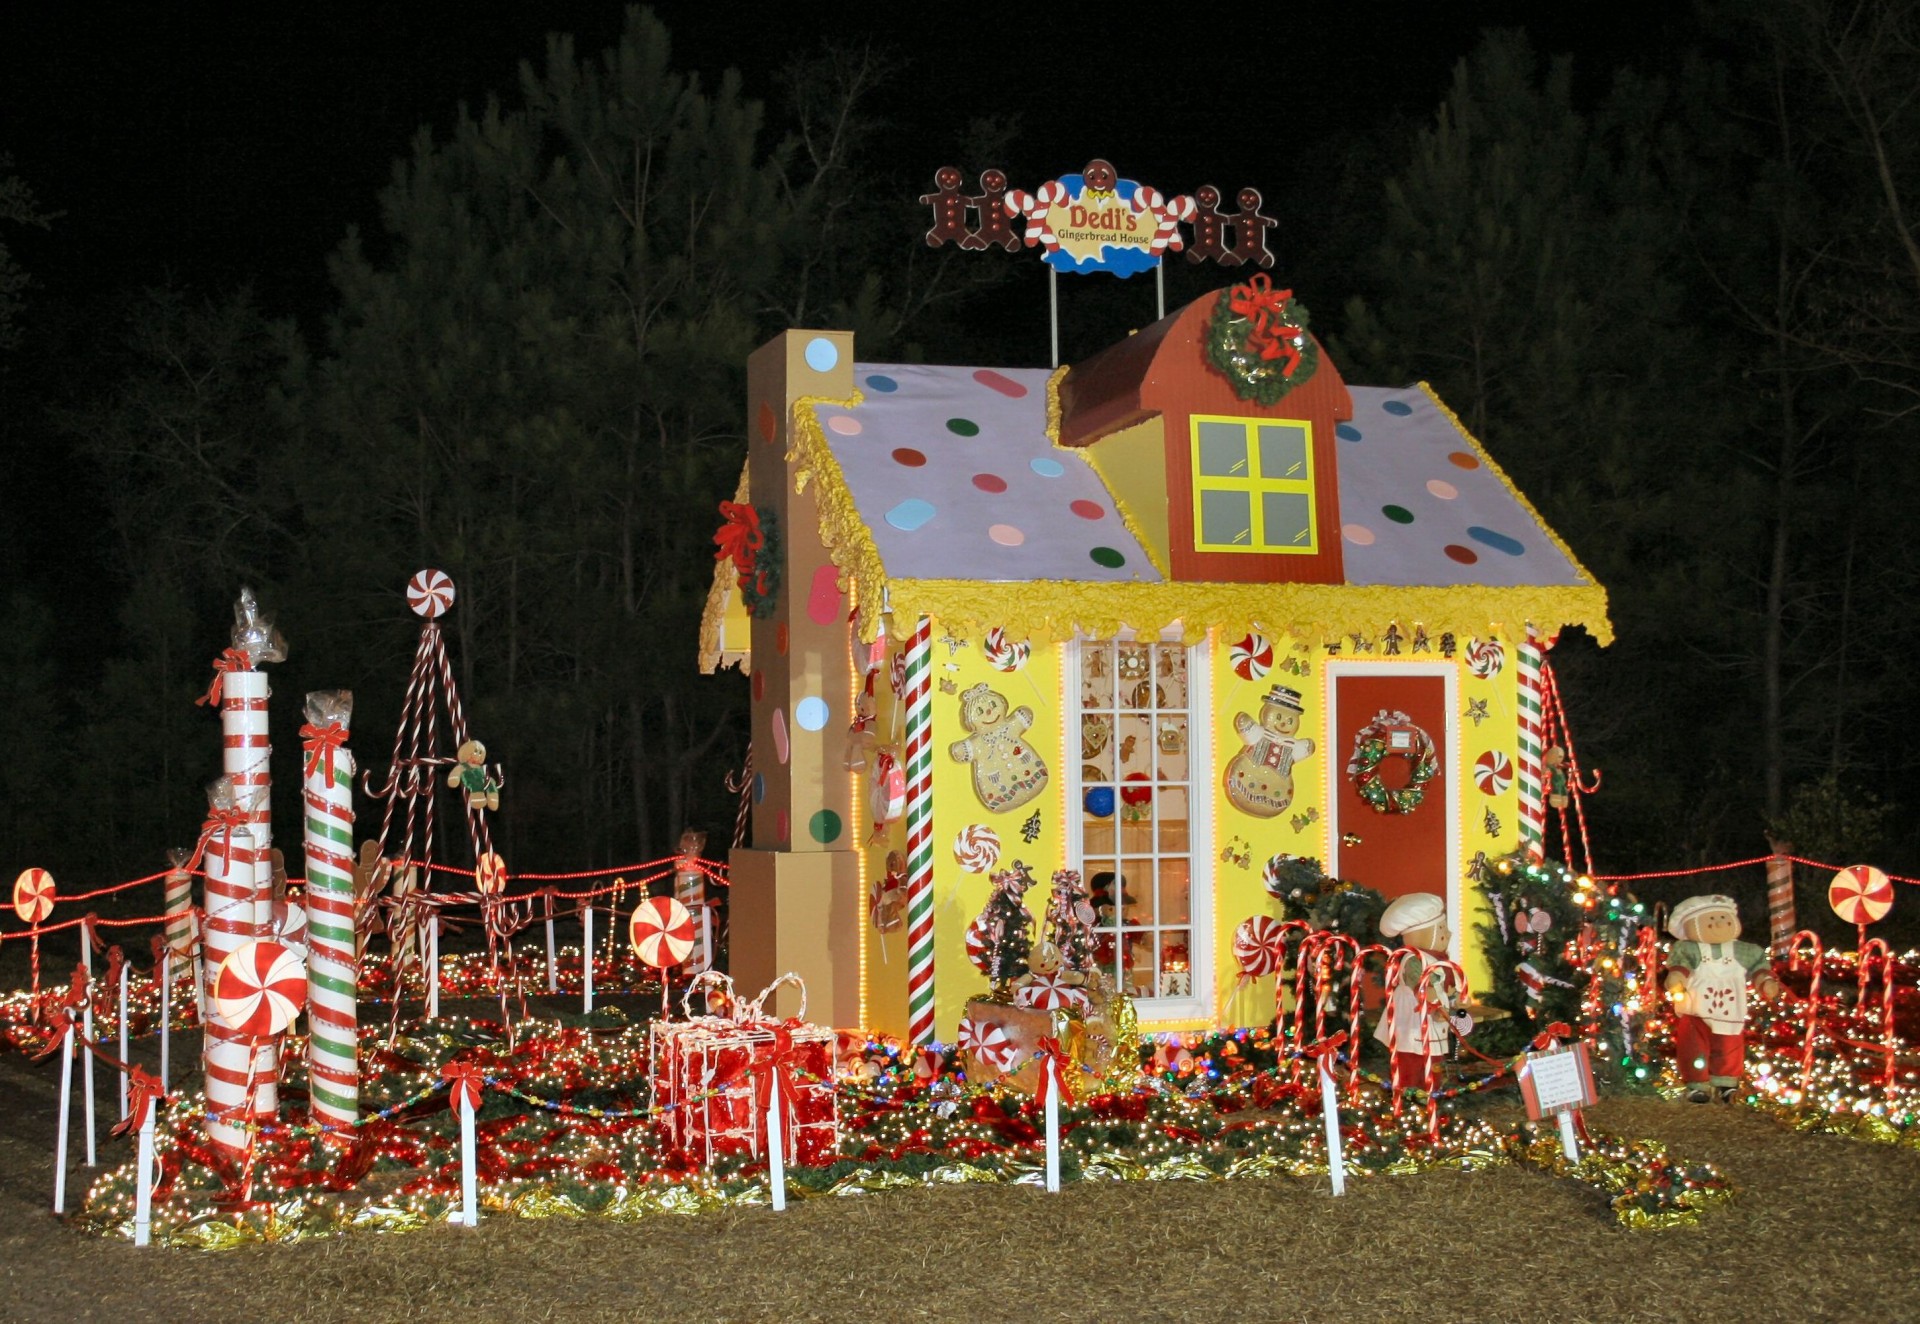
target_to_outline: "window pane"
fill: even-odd
[[[1121,644],[1117,650],[1116,659],[1119,707],[1145,707],[1151,692],[1152,659],[1149,647],[1144,644]]]
[[[1100,818],[1088,812],[1083,817],[1083,850],[1085,854],[1111,854],[1114,850],[1115,823],[1112,813]]]
[[[1083,708],[1113,707],[1114,663],[1113,644],[1101,642],[1086,642],[1081,645],[1081,691]]]
[[[1156,685],[1157,707],[1164,710],[1184,710],[1187,706],[1187,664],[1185,647],[1177,644],[1164,644],[1156,647]]]
[[[1154,964],[1156,953],[1153,933],[1136,931],[1123,934],[1121,938],[1122,955],[1121,984],[1133,998],[1155,996]]]
[[[1199,472],[1202,477],[1222,477],[1245,478],[1250,476],[1248,469],[1248,442],[1244,425],[1219,422],[1201,422],[1198,426]]]
[[[1307,478],[1306,429],[1295,425],[1263,424],[1257,429],[1261,480],[1286,480],[1303,481]]]
[[[1081,718],[1081,737],[1083,768],[1082,777],[1087,782],[1113,781],[1114,751],[1112,716],[1102,713],[1088,713]]]
[[[1162,717],[1159,721],[1157,738],[1158,758],[1158,779],[1162,782],[1186,782],[1188,770],[1187,747],[1187,723],[1185,717]]]
[[[1164,997],[1179,997],[1192,995],[1192,987],[1188,932],[1184,930],[1162,932],[1160,936],[1158,993]]]
[[[1263,494],[1263,529],[1264,545],[1272,547],[1305,547],[1312,542],[1312,509],[1310,496],[1303,492],[1269,492]]]
[[[1089,857],[1086,861],[1090,903],[1095,907],[1097,925],[1104,928],[1114,928],[1119,924],[1120,902],[1114,863],[1111,859],[1098,859]]]
[[[1154,884],[1153,863],[1151,859],[1137,858],[1124,858],[1120,864],[1120,877],[1122,893],[1120,920],[1123,927],[1147,926],[1153,922]]]
[[[1201,493],[1201,542],[1208,545],[1249,545],[1251,541],[1251,504],[1248,492],[1206,490]]]
[[[1158,793],[1159,802],[1157,820],[1159,836],[1159,852],[1164,855],[1187,855],[1189,847],[1189,825],[1186,787],[1163,787]]]
[[[1183,925],[1188,921],[1190,887],[1189,866],[1185,859],[1162,860],[1159,879],[1158,922],[1162,925],[1176,924]]]

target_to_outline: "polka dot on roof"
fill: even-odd
[[[1000,523],[989,526],[988,535],[993,542],[1002,546],[1017,547],[1025,544],[1026,538],[1024,531],[1012,525]]]
[[[1363,439],[1363,434],[1359,429],[1348,423],[1338,423],[1335,430],[1337,438],[1342,441],[1357,442]]]
[[[914,532],[934,518],[936,510],[932,504],[917,498],[911,498],[898,504],[886,513],[885,520],[891,526],[904,532]]]
[[[973,375],[975,381],[1011,399],[1022,399],[1030,392],[1026,386],[992,369],[978,369]]]
[[[1037,457],[1030,461],[1030,467],[1037,475],[1048,478],[1058,478],[1063,476],[1065,472],[1064,466],[1057,461],[1046,457]]]
[[[1456,451],[1448,455],[1448,461],[1455,466],[1464,470],[1473,470],[1480,467],[1480,460],[1470,452]]]
[[[1458,544],[1448,544],[1443,549],[1445,554],[1455,562],[1465,565],[1472,565],[1478,562],[1478,555],[1471,549]]]
[[[897,463],[907,467],[921,467],[927,463],[927,458],[924,453],[916,449],[908,447],[895,448],[890,457]]]
[[[1412,512],[1402,506],[1395,504],[1390,504],[1382,507],[1381,512],[1387,519],[1400,524],[1411,524],[1415,518]]]
[[[1073,514],[1087,520],[1098,520],[1104,518],[1106,511],[1102,506],[1092,500],[1080,499],[1072,502],[1069,507]]]
[[[1004,493],[1009,488],[1006,480],[994,474],[988,473],[980,473],[973,476],[971,481],[973,486],[983,492],[994,494]]]
[[[1372,530],[1364,525],[1356,523],[1348,523],[1342,526],[1342,534],[1346,541],[1358,546],[1372,546],[1376,540],[1376,535]]]
[[[876,373],[868,375],[865,380],[866,386],[872,391],[883,394],[890,394],[896,392],[899,388],[898,382],[890,376]]]
[[[1111,547],[1097,546],[1090,550],[1089,556],[1097,564],[1105,568],[1114,569],[1120,568],[1125,565],[1126,559],[1123,553]]]
[[[1405,417],[1412,414],[1412,407],[1404,401],[1394,400],[1389,400],[1382,403],[1382,409],[1387,413],[1399,417]]]
[[[1508,535],[1480,526],[1470,526],[1467,531],[1470,538],[1483,545],[1511,556],[1519,556],[1525,554],[1525,545]]]
[[[858,419],[850,415],[836,415],[829,418],[826,425],[828,429],[839,435],[850,437],[860,435],[863,430],[863,426]]]
[[[1458,495],[1458,489],[1452,484],[1439,479],[1428,480],[1426,488],[1429,493],[1442,500],[1455,500]]]
[[[947,420],[945,425],[948,431],[958,436],[971,438],[978,435],[980,431],[979,424],[969,419],[961,417],[955,417]]]

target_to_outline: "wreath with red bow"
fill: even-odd
[[[752,617],[764,619],[772,615],[779,586],[781,561],[777,522],[773,512],[745,503],[723,501],[718,504],[724,521],[713,539],[717,547],[715,560],[730,560],[734,567],[743,604]]]
[[[1207,328],[1208,361],[1227,378],[1238,398],[1269,407],[1312,376],[1318,364],[1318,347],[1308,331],[1309,314],[1288,289],[1275,290],[1266,273],[1256,273],[1245,283],[1233,286],[1219,297]]]

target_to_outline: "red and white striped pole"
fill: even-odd
[[[253,869],[250,896],[253,914],[251,937],[266,937],[273,933],[272,865],[268,853],[272,845],[270,751],[268,704],[270,689],[266,672],[251,668],[228,673],[224,684],[221,708],[224,771],[232,783],[234,808],[250,832]],[[280,1041],[278,1036],[253,1040],[251,1062],[254,1076],[267,1082],[263,1091],[256,1093],[251,1105],[270,1116],[276,1112]],[[220,962],[209,958],[208,981],[217,979]]]
[[[210,1013],[203,1027],[203,1057],[207,1103],[207,1135],[212,1144],[235,1154],[247,1147],[246,1120],[271,1113],[278,1107],[275,1075],[260,1072],[253,1039],[224,1025],[208,996]],[[229,954],[262,934],[255,921],[254,896],[257,865],[252,836],[248,827],[236,825],[217,832],[208,842],[204,859],[206,872],[204,940],[209,983],[214,979]]]
[[[304,842],[307,874],[309,1053],[312,1113],[320,1123],[349,1127],[357,1122],[357,992],[358,970],[354,885],[352,781],[355,766],[345,743],[351,718],[351,694],[344,690],[309,693],[305,708],[307,723],[302,729],[304,760]]]
[[[1542,674],[1545,647],[1531,621],[1516,651],[1518,683],[1516,696],[1518,721],[1519,787],[1520,808],[1518,829],[1520,846],[1532,860],[1545,859],[1544,688]]]
[[[935,980],[932,815],[931,620],[922,615],[905,646],[905,722],[906,820],[908,856],[907,899],[908,925],[908,988],[910,1041],[917,1046],[932,1043],[935,1036]]]

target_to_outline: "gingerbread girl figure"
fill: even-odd
[[[1267,247],[1266,231],[1277,224],[1275,220],[1259,213],[1263,196],[1254,188],[1244,188],[1236,195],[1240,211],[1227,218],[1233,233],[1233,246],[1219,258],[1223,265],[1234,266],[1247,262],[1265,269],[1271,267],[1275,260]]]
[[[1192,214],[1190,218],[1193,236],[1186,248],[1186,259],[1191,263],[1200,263],[1214,259],[1224,260],[1225,247],[1223,242],[1227,219],[1217,210],[1222,197],[1218,189],[1211,185],[1202,185],[1194,194]]]
[[[940,247],[950,240],[963,244],[968,234],[966,220],[969,198],[959,190],[964,179],[959,169],[946,165],[936,172],[936,192],[919,196],[918,200],[933,207],[934,225],[925,235],[928,246]]]
[[[1423,1001],[1422,983],[1433,963],[1447,961],[1450,935],[1443,898],[1429,893],[1411,893],[1395,898],[1383,912],[1378,927],[1382,937],[1396,938],[1415,955],[1402,963],[1399,984],[1391,990],[1374,1035],[1388,1049],[1392,1063],[1391,1087],[1396,1093],[1409,1088],[1426,1088],[1433,1061],[1447,1055],[1452,1011],[1442,981],[1428,981]]]
[[[1012,214],[1005,201],[1008,190],[1006,175],[997,169],[988,169],[980,176],[981,194],[968,196],[966,200],[975,209],[979,229],[958,241],[961,249],[982,250],[996,244],[1010,252],[1020,248],[1021,238],[1011,227]]]
[[[1771,999],[1781,992],[1765,948],[1738,940],[1740,925],[1736,902],[1725,895],[1702,895],[1680,902],[1669,916],[1668,929],[1677,940],[1668,959],[1665,986],[1676,1012],[1673,1035],[1676,1061],[1690,1103],[1731,1102],[1744,1065],[1749,976],[1762,997]]]

